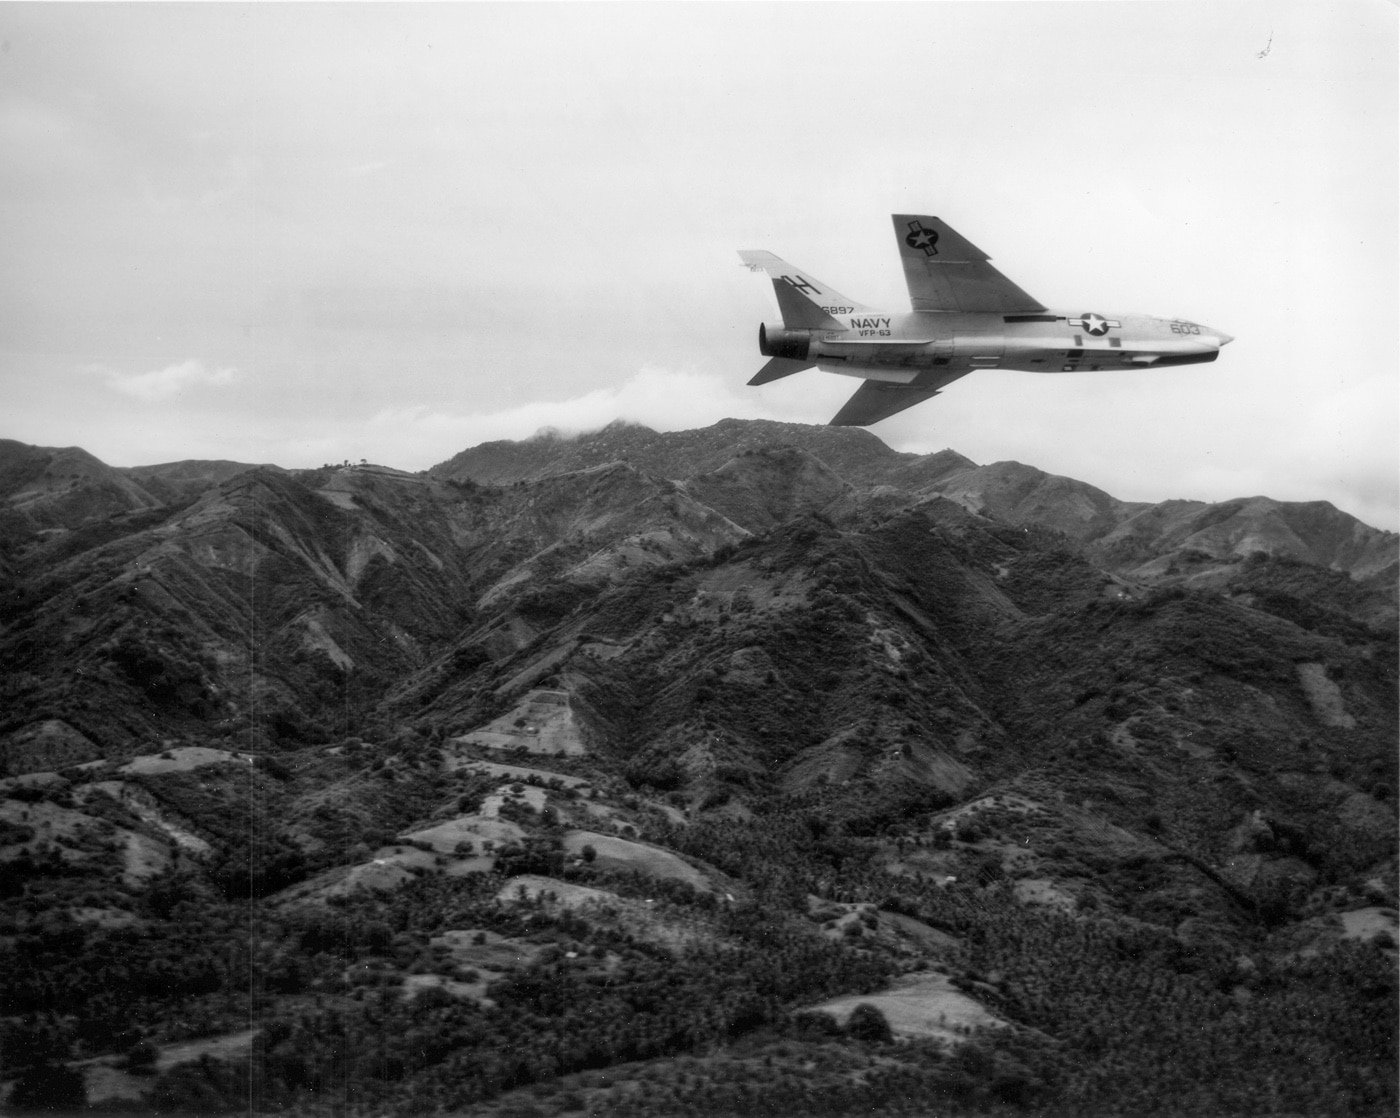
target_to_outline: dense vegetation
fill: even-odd
[[[323,909],[285,911],[223,900],[187,879],[156,882],[143,899],[150,922],[139,928],[94,928],[51,912],[8,939],[3,1007],[11,1020],[5,1043],[24,1085],[54,1074],[55,1057],[131,1050],[147,1037],[166,1042],[259,1025],[249,1076],[211,1063],[177,1066],[153,1081],[152,1103],[168,1109],[238,1106],[305,1108],[320,1099],[415,1114],[472,1103],[561,1076],[687,1053],[714,1052],[742,1039],[760,1057],[741,1079],[703,1093],[662,1081],[626,1104],[623,1113],[713,1112],[782,1102],[783,1067],[810,1048],[838,1046],[872,1091],[807,1097],[813,1113],[854,1113],[879,1098],[887,1110],[918,1109],[928,1090],[961,1109],[1008,1106],[1068,1113],[1379,1114],[1393,1107],[1396,992],[1393,951],[1347,941],[1314,956],[1278,957],[1261,929],[1229,943],[1189,941],[1163,927],[1130,921],[1054,915],[1016,902],[1007,882],[942,887],[870,873],[874,840],[834,839],[813,829],[756,824],[693,835],[693,846],[729,859],[732,872],[778,845],[786,851],[784,875],[754,875],[752,899],[733,905],[683,889],[664,890],[656,914],[705,926],[708,943],[671,950],[621,930],[608,919],[495,899],[497,876],[426,877],[392,895],[363,892]],[[889,1046],[854,1014],[846,1032],[792,1011],[832,994],[876,991],[907,963],[885,950],[816,938],[797,919],[793,898],[818,883],[836,898],[876,900],[956,936],[962,945],[944,960],[961,982],[1022,1028],[981,1037],[976,1059],[925,1044]],[[405,1000],[401,984],[410,973],[455,973],[432,944],[448,928],[470,928],[529,941],[542,949],[529,966],[490,985],[490,1006],[431,990]],[[578,867],[561,878],[606,885],[623,897],[657,893],[656,882]]]
[[[1195,544],[1158,556],[1144,532],[1090,546],[1053,524],[973,514],[932,487],[976,468],[954,455],[893,459],[849,432],[834,437],[828,464],[740,424],[714,445],[611,428],[586,445],[557,440],[469,452],[436,480],[351,471],[251,471],[174,501],[72,525],[18,515],[4,556],[0,810],[0,1085],[13,1109],[103,1107],[177,1113],[608,1115],[950,1114],[1381,1115],[1396,1110],[1396,634],[1380,584],[1289,557],[1210,550],[1218,526],[1256,506],[1198,511]],[[706,471],[684,487],[608,457],[619,448],[671,471],[691,455]],[[853,490],[853,481],[929,485],[923,492]],[[1371,564],[1386,544],[1351,532]],[[1089,494],[1105,525],[1117,503]],[[558,477],[551,460],[593,469]]]

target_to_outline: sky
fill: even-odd
[[[778,318],[769,281],[740,267],[735,249],[769,249],[868,305],[908,309],[889,214],[937,214],[987,253],[1006,276],[1050,307],[1188,317],[1236,336],[1213,365],[1058,376],[982,370],[871,430],[900,451],[956,450],[982,464],[1011,459],[1089,482],[1124,500],[1325,499],[1378,527],[1400,529],[1400,316],[1397,7],[1385,1],[1113,2],[496,4],[0,4],[0,436],[43,446],[81,446],[114,466],[214,457],[295,467],[362,459],[418,471],[486,440],[593,429],[620,418],[678,431],[732,417],[826,423],[857,383],[815,370],[755,389],[758,322]]]

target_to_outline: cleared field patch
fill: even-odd
[[[450,954],[451,960],[458,966],[492,970],[501,973],[529,965],[543,949],[539,946],[482,929],[451,929],[434,936],[430,941],[433,948],[445,948]]]
[[[844,1025],[857,1005],[870,1004],[882,1012],[895,1035],[910,1038],[931,1038],[951,1042],[961,1041],[970,1029],[1004,1027],[1006,1023],[975,1000],[953,987],[947,975],[932,972],[909,974],[896,981],[889,989],[868,995],[848,995],[826,1001],[810,1008],[814,1011],[830,1014]]]
[[[591,846],[595,853],[594,864],[604,868],[636,870],[650,876],[684,881],[700,891],[713,892],[714,887],[706,875],[675,854],[653,846],[595,832],[579,830],[567,833],[563,841],[565,849],[570,854],[583,855],[584,847]]]
[[[960,942],[957,937],[904,914],[882,910],[878,914],[881,930],[887,930],[914,949],[928,954],[945,954],[957,948]]]
[[[621,902],[621,898],[615,893],[562,881],[558,879],[535,875],[521,875],[508,880],[497,893],[497,899],[504,902],[514,902],[524,899],[534,900],[542,897],[561,908],[576,909],[591,904],[609,904]]]
[[[494,850],[525,838],[525,830],[511,821],[481,814],[471,814],[458,817],[399,837],[398,842],[377,849],[370,860],[353,865],[336,867],[282,891],[276,898],[283,903],[310,902],[363,889],[391,891],[424,874],[442,873],[451,876],[490,872],[495,866]]]
[[[410,847],[391,846],[379,849],[370,861],[331,869],[281,891],[275,896],[279,903],[302,903],[320,901],[328,897],[345,895],[360,889],[388,891],[401,887],[418,876],[441,869],[434,854]]]
[[[122,928],[144,926],[147,922],[130,912],[121,909],[106,907],[78,906],[69,910],[73,921],[105,928]]]
[[[0,779],[0,796],[8,796],[16,790],[60,790],[68,786],[70,782],[57,772],[33,772],[12,777]]]
[[[915,847],[895,856],[891,856],[883,865],[885,872],[895,876],[909,876],[926,878],[939,885],[946,885],[956,880],[961,867],[961,860],[958,851]]]
[[[11,857],[24,850],[36,852],[48,846],[61,845],[65,856],[74,860],[86,860],[87,855],[73,847],[87,834],[97,832],[110,835],[116,830],[110,825],[82,812],[46,801],[30,803],[16,800],[0,800],[0,820],[12,828],[14,837],[4,846]]]
[[[1343,938],[1369,940],[1382,935],[1389,935],[1394,942],[1397,934],[1397,915],[1395,909],[1373,906],[1340,914],[1343,930]]]
[[[1077,910],[1077,903],[1074,897],[1058,887],[1050,879],[1034,878],[1028,878],[1015,881],[1013,888],[1016,899],[1024,903],[1041,905],[1071,914]]]
[[[486,1006],[495,1005],[486,995],[486,988],[497,979],[532,963],[544,947],[478,928],[454,928],[434,936],[430,941],[433,952],[444,965],[445,974],[409,974],[403,981],[403,995],[411,999],[429,989],[439,989],[457,998],[469,998]]]
[[[586,752],[569,704],[568,692],[536,689],[529,692],[512,710],[484,726],[454,739],[464,744],[496,749],[522,749],[534,754],[577,756]]]
[[[869,902],[839,902],[809,894],[807,898],[807,918],[820,926],[821,934],[832,941],[859,941],[868,946],[878,945],[888,950],[895,950],[907,955],[922,956],[945,954],[957,946],[958,939],[913,917],[881,909]]]
[[[1340,688],[1327,674],[1325,664],[1312,662],[1296,664],[1297,675],[1315,715],[1325,725],[1354,730],[1357,721],[1347,710]]]
[[[783,608],[803,605],[816,584],[812,580],[796,572],[771,573],[749,563],[735,563],[703,572],[695,579],[696,593],[689,606],[697,616],[704,617],[707,611],[717,615],[719,607],[732,607],[734,594],[742,593],[754,608]]]
[[[164,1071],[178,1064],[197,1059],[205,1055],[221,1059],[234,1059],[247,1053],[258,1030],[250,1029],[233,1033],[163,1046],[156,1064],[157,1071]]]
[[[497,817],[496,810],[484,811],[479,814],[464,815],[403,836],[408,842],[429,844],[436,853],[455,854],[462,843],[470,843],[474,853],[483,851],[487,842],[497,846],[523,839],[525,832],[518,824]],[[494,807],[499,809],[499,801]]]
[[[506,803],[511,802],[528,806],[531,810],[537,813],[542,812],[547,802],[547,794],[545,790],[534,786],[519,785],[518,791],[514,786],[504,790],[499,788],[486,797],[482,805],[480,815],[488,819],[498,819],[500,810]]]
[[[580,910],[590,922],[607,924],[633,936],[677,950],[698,945],[714,945],[720,938],[712,922],[696,915],[682,915],[674,908],[660,910],[656,901],[622,896],[612,892],[538,875],[521,875],[508,880],[497,893],[497,900],[504,903],[518,903],[523,900],[542,903],[546,910]]]
[[[361,888],[380,890],[393,889],[405,884],[419,874],[433,870],[436,865],[432,854],[412,848],[387,847],[375,852],[374,858],[369,862],[352,867],[342,882],[327,892],[349,892]]]
[[[173,848],[156,839],[116,825],[100,817],[76,808],[64,807],[48,801],[30,802],[0,799],[0,822],[7,833],[0,847],[0,861],[55,851],[68,865],[101,867],[114,855],[122,867],[124,883],[129,886],[139,885],[169,868],[175,860]]]
[[[496,1004],[485,996],[485,987],[499,975],[487,972],[480,975],[476,981],[468,982],[437,974],[417,974],[406,976],[403,980],[403,993],[406,998],[411,998],[432,989],[438,989],[454,997],[472,999],[489,1006]]]
[[[161,875],[173,864],[174,860],[169,849],[162,844],[146,836],[127,831],[122,849],[124,883],[130,886],[138,885]]]
[[[106,1056],[80,1062],[75,1066],[82,1072],[89,1104],[115,1103],[118,1112],[147,1112],[145,1107],[128,1104],[138,1104],[153,1085],[153,1075],[134,1075],[119,1066],[120,1056]],[[235,1060],[248,1055],[257,1029],[250,1029],[237,1032],[161,1046],[152,1072],[164,1072],[177,1065],[196,1060],[203,1056],[226,1060]]]
[[[960,825],[985,819],[1003,822],[1015,819],[1043,821],[1051,817],[1047,808],[1036,801],[1017,793],[996,793],[983,796],[940,813],[933,818],[933,825],[953,833]]]
[[[645,800],[644,806],[661,812],[672,825],[683,826],[689,822],[685,812],[670,804],[656,800]]]
[[[143,755],[133,758],[117,771],[122,774],[137,775],[151,775],[174,772],[184,772],[210,765],[236,763],[251,765],[253,759],[249,756],[209,747],[190,746],[173,748],[156,755]]]
[[[176,847],[196,857],[206,857],[213,853],[213,845],[174,822],[162,811],[158,802],[150,793],[135,784],[119,781],[101,781],[78,790],[84,801],[93,794],[104,794],[120,804],[143,822],[167,836]]]

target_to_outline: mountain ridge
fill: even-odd
[[[998,525],[1044,532],[1119,582],[1113,593],[1140,597],[1148,588],[1178,586],[1302,602],[1382,625],[1394,622],[1396,537],[1367,527],[1324,504],[1292,505],[1260,498],[1213,504],[1129,505],[1087,485],[1010,462],[980,468],[952,451],[926,456],[897,455],[865,432],[837,432],[829,454],[865,480],[856,486],[799,443],[826,450],[828,429],[730,421],[666,437],[636,426],[612,425],[583,447],[554,438],[511,446],[512,470],[532,473],[495,487],[461,477],[463,462],[417,476],[356,466],[297,472],[227,463],[182,463],[146,469],[140,476],[167,480],[168,505],[86,454],[7,445],[0,497],[17,528],[5,548],[6,635],[13,649],[32,649],[34,663],[90,665],[68,682],[53,677],[36,694],[62,693],[72,705],[83,677],[87,706],[146,692],[170,726],[199,725],[218,711],[236,723],[261,710],[260,741],[278,725],[288,733],[329,734],[342,672],[355,673],[358,709],[370,707],[463,630],[480,623],[490,659],[513,653],[570,604],[641,571],[701,560],[809,515],[865,532],[894,517],[929,516],[955,533]],[[123,732],[124,719],[66,718],[38,699],[15,707],[10,734],[55,718],[83,738],[137,741],[149,710]],[[238,702],[218,678],[239,664],[256,684]],[[645,468],[673,468],[693,449],[699,466],[678,482]],[[77,594],[78,610],[65,614],[44,603],[62,601],[65,586]],[[574,471],[553,468],[561,451],[568,466],[587,456],[609,459]],[[146,634],[155,628],[174,634],[158,652]],[[913,492],[887,482],[902,477],[927,483]],[[1302,567],[1258,566],[1267,555]],[[977,593],[1004,597],[993,581]],[[1323,568],[1347,577],[1328,583]],[[618,461],[619,439],[632,449]]]
[[[1251,550],[1266,550],[1370,577],[1390,577],[1400,556],[1400,535],[1369,526],[1326,502],[1284,502],[1265,497],[1231,499],[1223,502],[1126,502],[1088,484],[1009,461],[980,466],[951,449],[923,455],[894,451],[865,430],[726,419],[707,428],[663,434],[637,424],[614,423],[598,432],[566,438],[548,433],[531,440],[479,444],[429,469],[430,476],[487,483],[505,483],[543,476],[612,457],[665,477],[680,477],[687,468],[711,469],[711,463],[732,458],[760,441],[788,443],[808,451],[853,485],[877,485],[951,497],[975,511],[988,511],[1013,523],[1034,523],[1060,530],[1086,544],[1101,544],[1100,559],[1113,560],[1121,537],[1139,535],[1154,519],[1161,524],[1149,548],[1180,536],[1179,546],[1214,547],[1216,553],[1242,558]],[[1257,521],[1264,510],[1313,510],[1315,523],[1302,535],[1283,524],[1256,525],[1225,541],[1219,535],[1189,539],[1203,530],[1178,523],[1184,511],[1210,520],[1224,510],[1249,513]],[[680,460],[697,463],[696,467],[678,467]],[[1070,501],[1080,505],[1071,512],[1065,507]]]
[[[1093,549],[1099,561],[1120,565],[1137,550],[1189,549],[1242,558],[1255,549],[1285,555],[1369,578],[1390,578],[1400,567],[1400,535],[1369,526],[1325,501],[1289,502],[1258,495],[1214,502],[1174,499],[1155,503],[1122,501],[1088,484],[1011,461],[980,466],[951,449],[923,455],[894,451],[867,431],[764,421],[722,420],[708,428],[662,434],[639,424],[617,421],[596,432],[567,437],[546,431],[528,440],[487,442],[463,451],[424,472],[433,480],[507,484],[619,462],[674,481],[694,473],[710,473],[745,451],[780,443],[806,450],[849,484],[945,496],[1013,523],[1034,523],[1061,531]],[[103,478],[103,498],[84,492],[83,519],[188,499],[231,476],[261,467],[237,462],[189,460],[152,466],[112,468],[76,447],[58,451],[0,439],[0,513],[22,530],[74,519],[71,512],[39,511],[58,497],[54,471],[61,470],[67,489],[77,489],[84,478]],[[22,482],[36,473],[49,479],[42,486]]]

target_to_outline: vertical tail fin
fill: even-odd
[[[752,271],[767,273],[772,280],[784,324],[787,328],[806,329],[844,329],[844,325],[833,319],[832,314],[849,314],[869,309],[836,291],[827,284],[796,268],[769,252],[760,250],[741,250],[739,254],[743,263]]]

